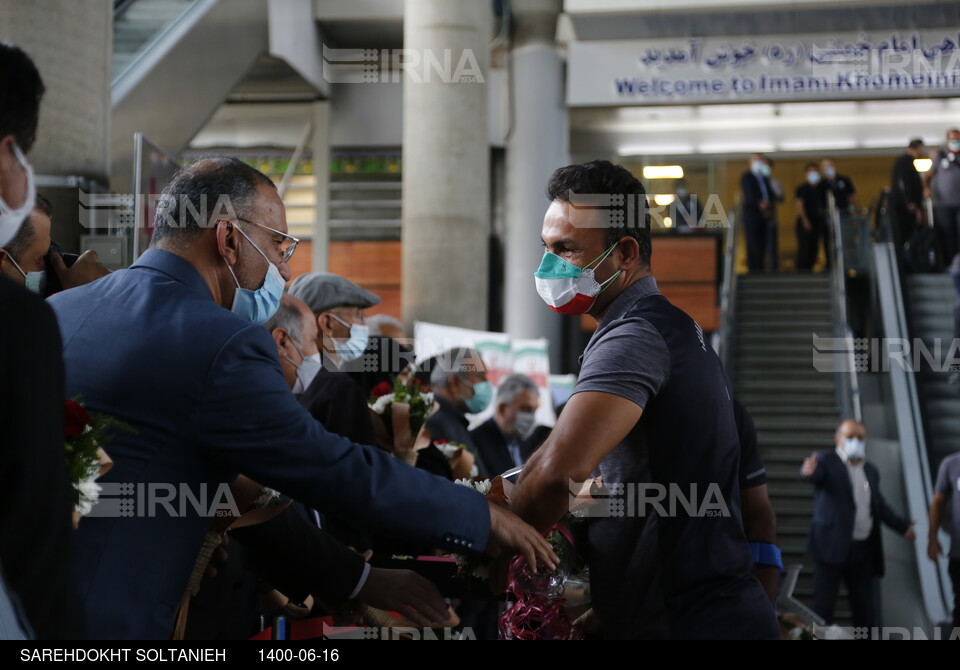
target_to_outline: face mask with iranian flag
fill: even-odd
[[[592,307],[598,295],[621,274],[620,270],[602,284],[598,283],[595,278],[595,267],[602,263],[618,244],[614,243],[602,254],[582,268],[568,262],[548,250],[544,256],[539,268],[534,272],[538,293],[550,308],[559,313],[571,315],[582,315]]]

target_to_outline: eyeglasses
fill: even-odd
[[[293,255],[300,240],[297,238],[259,223],[255,222],[239,217],[236,219],[260,227],[284,238],[280,243],[279,241],[281,258],[282,262],[288,262]]]

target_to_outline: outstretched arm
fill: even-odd
[[[640,418],[643,410],[630,400],[608,393],[588,391],[574,394],[568,402],[549,438],[534,454],[525,466],[512,500],[512,509],[536,528],[544,530],[557,521],[568,511],[571,481],[579,483],[589,478],[602,459],[619,443],[624,439]]]

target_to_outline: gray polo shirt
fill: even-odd
[[[949,556],[954,559],[960,559],[960,452],[947,457],[941,463],[938,474],[935,491],[947,498],[950,515],[950,520],[944,520],[943,527],[949,534],[951,538]]]
[[[934,197],[934,203],[938,205],[953,206],[960,206],[960,154],[952,153],[946,150],[940,150],[934,155],[931,168],[932,180],[931,184]]]

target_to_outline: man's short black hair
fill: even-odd
[[[816,163],[810,162],[806,164],[804,168],[804,172],[808,172],[811,168],[819,171],[819,167]]]
[[[569,203],[571,194],[641,196],[631,203],[629,197],[624,197],[622,203],[604,207],[613,218],[614,225],[607,226],[605,247],[610,247],[625,237],[630,237],[638,241],[640,262],[649,268],[652,251],[649,214],[645,191],[641,182],[624,167],[605,160],[596,160],[583,164],[568,165],[555,170],[548,183],[547,196],[551,202],[557,200]],[[622,221],[620,226],[615,224]]]
[[[915,138],[910,141],[908,148],[914,150],[918,149],[924,146],[924,141],[919,138]]]
[[[24,256],[36,237],[36,229],[28,215],[22,223],[13,239],[10,240],[4,248],[17,264],[23,264]]]
[[[18,264],[22,262],[25,253],[36,237],[36,228],[31,220],[32,212],[26,216],[13,239],[7,245],[5,249],[8,253]],[[52,218],[52,203],[44,196],[37,192],[34,210],[38,210],[45,214],[48,218]]]
[[[40,193],[38,191],[36,194],[34,209],[38,210],[48,217],[52,219],[53,215],[53,206],[50,200]]]
[[[30,57],[20,49],[8,43],[0,41],[0,139],[13,135],[18,146],[24,153],[28,153],[34,144],[38,124],[40,102],[45,90],[40,74]]]
[[[223,156],[209,156],[200,159],[191,165],[178,171],[164,190],[157,202],[157,211],[151,245],[163,242],[174,244],[197,237],[220,218],[231,218],[227,215],[230,210],[238,217],[248,216],[258,187],[262,185],[276,186],[266,175],[235,157]]]

